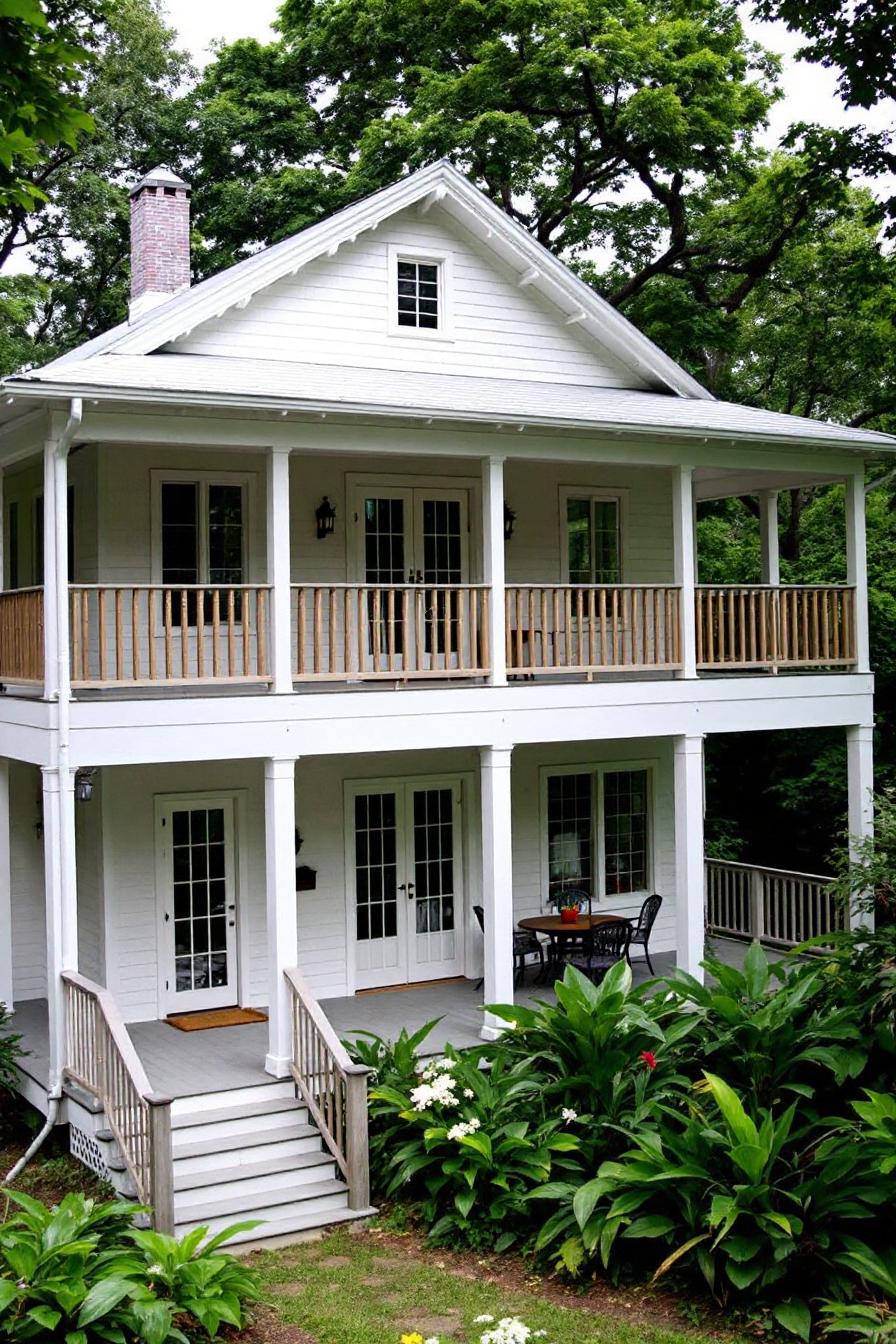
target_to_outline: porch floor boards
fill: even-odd
[[[266,1022],[189,1033],[179,1031],[162,1021],[128,1023],[128,1030],[154,1089],[174,1098],[269,1084],[272,1078],[262,1068],[268,1045]],[[321,1006],[339,1035],[348,1038],[365,1029],[387,1039],[395,1037],[403,1027],[412,1033],[432,1018],[442,1018],[422,1046],[422,1055],[442,1053],[447,1042],[459,1048],[480,1043],[482,991],[470,980],[420,988],[321,1000]],[[49,1060],[46,1000],[31,1000],[17,1003],[10,1026],[23,1037],[22,1045],[29,1053],[20,1063],[21,1070],[43,1089],[47,1086]],[[712,948],[726,964],[741,965],[749,943],[715,938]],[[554,997],[550,986],[532,984],[532,972],[527,972],[527,981],[516,990],[516,1001],[522,1004]],[[652,956],[656,973],[663,976],[674,968],[675,954],[670,952]],[[645,961],[634,959],[635,984],[649,977]]]

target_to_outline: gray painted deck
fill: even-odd
[[[271,1081],[263,1068],[267,1045],[266,1023],[192,1032],[180,1031],[161,1020],[128,1024],[128,1030],[154,1089],[174,1098],[260,1085]],[[482,1017],[482,993],[471,980],[406,990],[378,992],[321,1001],[321,1005],[340,1037],[350,1037],[361,1031],[371,1031],[386,1039],[394,1038],[404,1026],[412,1033],[432,1018],[441,1019],[421,1047],[421,1054],[441,1053],[447,1043],[460,1047],[478,1044]],[[28,1056],[21,1062],[22,1071],[42,1087],[46,1087],[48,1072],[47,1002],[35,999],[17,1005],[10,1025],[21,1034]],[[718,939],[713,948],[727,964],[740,965],[748,944]],[[527,1003],[537,999],[554,999],[551,987],[531,984],[531,973],[516,994],[516,1002]],[[657,954],[653,959],[657,975],[667,974],[674,965],[674,953]],[[648,978],[645,962],[634,961],[635,984]]]

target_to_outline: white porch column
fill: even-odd
[[[276,446],[268,450],[267,471],[267,566],[268,582],[272,587],[271,601],[272,689],[275,693],[291,693],[293,688],[291,588],[289,448]]]
[[[480,769],[482,824],[482,896],[484,911],[484,1003],[512,1003],[514,997],[512,938],[514,928],[512,874],[511,769],[512,747],[482,747],[480,751]],[[486,1039],[495,1039],[505,1025],[487,1014],[480,1034]]]
[[[682,667],[677,676],[685,678],[696,678],[696,631],[695,588],[697,573],[695,527],[695,505],[693,489],[693,467],[681,466],[673,470],[673,520],[674,582],[680,586]]]
[[[60,470],[67,475],[67,463],[64,458],[60,461],[57,455],[55,439],[48,439],[44,446],[43,475],[43,522],[44,534],[41,540],[43,560],[44,664],[44,694],[46,699],[55,699],[59,690],[58,628],[57,615],[56,508],[57,493],[56,486],[57,475]]]
[[[854,586],[855,596],[856,672],[870,672],[866,527],[864,472],[857,472],[846,479],[845,494],[847,557],[847,583]]]
[[[780,584],[778,503],[778,491],[765,489],[758,492],[760,522],[761,584],[775,586]]]
[[[0,1003],[11,1010],[13,1005],[12,928],[9,809],[9,762],[7,758],[0,758]]]
[[[265,826],[268,983],[269,1042],[265,1070],[277,1078],[287,1076],[292,1052],[289,993],[283,971],[297,963],[297,903],[295,883],[295,758],[270,758],[265,760]]]
[[[855,858],[859,842],[873,835],[874,830],[873,807],[874,776],[873,771],[873,728],[869,725],[855,725],[846,728],[848,792],[848,830],[851,856]],[[854,906],[850,912],[850,924],[852,928],[874,928],[874,915],[872,911],[863,911]]]
[[[65,1001],[61,976],[63,971],[78,971],[77,893],[75,860],[74,773],[45,766],[42,770],[42,787],[46,920],[48,1022],[49,1032],[49,1091],[54,1092],[60,1085],[65,1059]]]
[[[701,736],[684,735],[674,738],[674,794],[676,893],[676,965],[702,982],[704,975],[701,965],[704,956],[705,902],[704,857],[704,787],[703,740]]]
[[[489,659],[489,684],[500,686],[507,685],[505,630],[504,458],[490,457],[482,460],[482,520],[484,581],[491,587],[488,637]]]

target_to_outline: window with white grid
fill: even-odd
[[[646,770],[605,772],[603,779],[603,810],[605,875],[604,889],[607,895],[645,890],[648,882],[648,777]]]
[[[543,797],[547,895],[555,896],[566,887],[581,889],[597,898],[644,892],[651,886],[651,846],[650,769],[644,768],[615,769],[591,764],[574,770],[547,770]]]
[[[434,330],[439,328],[439,264],[435,262],[420,261],[398,258],[397,263],[397,309],[396,318],[398,326]]]

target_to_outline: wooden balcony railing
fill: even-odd
[[[28,588],[0,592],[0,681],[7,682],[42,684],[44,679],[43,588]]]
[[[511,585],[504,590],[507,670],[541,673],[632,671],[660,668],[670,670],[681,667],[680,589],[667,585]]]
[[[709,930],[718,934],[755,939],[782,947],[789,947],[845,927],[845,911],[832,894],[830,877],[717,860],[707,860],[705,864],[706,890],[706,919]]]
[[[77,687],[103,687],[169,684],[188,682],[264,682],[270,680],[269,655],[269,587],[256,585],[182,586],[137,584],[124,586],[72,585],[70,589],[72,684]]]
[[[293,586],[294,627],[296,632],[296,675],[299,681],[385,679],[396,681],[425,678],[475,678],[488,672],[489,589],[484,585],[382,585],[310,584]]]
[[[856,663],[854,592],[853,587],[805,585],[780,587],[725,586],[699,586],[696,590],[696,618],[697,666],[702,670],[763,667],[776,668],[846,667]]]
[[[78,973],[63,972],[66,1007],[66,1039],[65,1076],[91,1094],[102,1105],[107,1123],[135,1185],[138,1202],[151,1206],[154,1229],[171,1233],[174,1227],[171,1134],[171,1099],[153,1091],[111,993]]]

